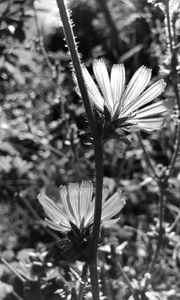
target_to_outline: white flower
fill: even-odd
[[[90,99],[100,111],[104,113],[104,105],[108,110],[111,118],[111,122],[118,119],[118,127],[136,130],[141,129],[149,131],[158,130],[163,126],[164,120],[164,115],[169,112],[170,101],[164,101],[162,100],[155,103],[151,104],[152,100],[158,97],[164,90],[166,85],[164,80],[160,80],[153,84],[152,86],[145,90],[151,78],[151,70],[143,66],[138,69],[130,80],[129,84],[125,88],[125,69],[123,64],[113,65],[110,76],[109,76],[106,65],[102,59],[94,60],[93,67],[94,74],[98,85],[95,83],[85,66],[82,66],[83,75]]]
[[[38,195],[38,199],[43,207],[48,217],[46,221],[49,227],[50,227],[54,230],[62,232],[67,232],[72,230],[71,223],[72,223],[81,231],[86,228],[93,224],[94,218],[94,212],[95,200],[93,194],[93,185],[91,181],[83,181],[80,185],[77,183],[69,183],[68,186],[60,186],[60,197],[62,201],[63,206],[63,210],[58,207],[49,197],[44,194]],[[121,197],[122,193],[118,191],[106,200],[108,194],[107,189],[103,191],[102,211],[101,222],[109,221],[116,222],[119,218],[114,219],[110,220],[110,219],[118,214],[126,203]]]

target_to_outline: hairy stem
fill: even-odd
[[[101,218],[102,196],[103,170],[102,154],[103,154],[101,138],[100,134],[98,130],[89,99],[86,87],[84,83],[80,59],[78,53],[74,35],[73,33],[71,21],[64,0],[57,0],[57,3],[62,21],[67,43],[69,48],[77,80],[83,101],[90,126],[94,144],[95,154],[96,183],[95,207],[94,218],[93,232],[92,243],[92,249],[90,259],[90,272],[92,287],[93,299],[98,300],[99,298],[98,278],[97,273],[97,247],[99,236],[100,224]]]
[[[76,43],[73,31],[71,22],[66,5],[64,0],[57,0],[57,4],[59,9],[60,15],[63,25],[65,35],[68,46],[76,75],[79,87],[84,104],[86,112],[89,122],[91,129],[92,134],[94,139],[94,144],[98,139],[98,133],[96,124],[92,110],[89,99],[86,87],[85,86],[82,71],[80,59],[77,49]]]

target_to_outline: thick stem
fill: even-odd
[[[96,175],[96,192],[95,205],[94,222],[93,226],[92,245],[90,259],[89,263],[90,273],[92,288],[93,300],[99,300],[99,289],[98,284],[97,263],[97,248],[99,237],[100,226],[101,218],[102,198],[103,173],[103,148],[101,143],[101,139],[99,139],[99,143],[95,149],[95,155]]]
[[[59,9],[60,16],[62,21],[65,35],[68,46],[71,56],[73,64],[74,69],[76,74],[77,80],[81,94],[84,104],[86,112],[90,125],[92,134],[94,139],[95,144],[97,139],[98,141],[98,133],[96,124],[92,110],[89,99],[86,87],[85,86],[82,71],[81,64],[79,56],[77,49],[76,43],[72,28],[71,21],[69,17],[68,10],[65,4],[65,0],[57,0],[57,4]]]
[[[74,36],[72,26],[64,0],[57,0],[57,3],[62,21],[67,43],[69,48],[79,87],[84,104],[86,112],[90,126],[94,144],[95,152],[95,158],[96,180],[96,187],[95,204],[94,221],[92,241],[92,245],[89,264],[90,264],[90,273],[92,286],[93,300],[99,300],[99,292],[97,270],[97,247],[99,236],[100,224],[101,218],[102,196],[103,172],[103,164],[102,160],[103,152],[101,137],[100,133],[99,133],[95,119],[92,110],[87,91],[84,82],[81,65]]]
[[[100,137],[99,142],[95,148],[95,155],[96,175],[96,186],[95,205],[94,222],[93,227],[92,246],[92,251],[90,260],[94,261],[96,256],[97,256],[97,247],[99,236],[100,227],[101,217],[102,199],[102,195],[103,175],[103,147],[101,142],[101,138]]]
[[[89,264],[90,275],[91,279],[92,291],[93,300],[97,300],[101,299],[99,297],[99,290],[98,279],[97,268],[97,264],[95,261],[93,264]]]

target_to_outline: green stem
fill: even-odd
[[[71,21],[69,17],[67,8],[65,4],[64,0],[56,0],[59,9],[60,15],[62,21],[67,43],[69,48],[72,60],[76,75],[77,80],[81,94],[90,126],[94,144],[95,152],[95,158],[96,180],[96,186],[95,205],[94,220],[92,242],[92,249],[90,257],[90,273],[92,286],[93,300],[99,300],[98,276],[97,275],[97,247],[99,236],[100,224],[101,218],[102,196],[103,172],[103,166],[102,157],[103,152],[101,138],[96,123],[91,106],[89,99],[87,90],[84,82],[81,65],[80,59],[78,53],[74,35],[73,33]]]

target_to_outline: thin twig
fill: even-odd
[[[38,36],[40,49],[46,63],[50,70],[51,70],[52,74],[52,78],[55,78],[56,76],[56,70],[55,68],[51,63],[48,56],[44,46],[43,38],[41,32],[39,25],[37,14],[37,12],[35,6],[36,5],[33,5],[34,15],[36,27]]]
[[[170,47],[171,54],[173,54],[173,40],[171,28],[170,12],[169,9],[169,0],[166,0],[166,16],[167,20],[168,34],[169,39]]]
[[[151,273],[152,273],[154,267],[156,262],[159,255],[160,250],[162,245],[163,231],[163,222],[164,218],[163,214],[164,206],[164,183],[160,184],[159,185],[160,194],[159,205],[159,228],[158,239],[156,249],[154,253],[153,257],[149,266],[149,268],[148,272]]]
[[[164,196],[165,188],[167,184],[168,180],[171,175],[176,161],[179,153],[180,145],[180,122],[178,122],[176,130],[175,147],[175,149],[169,166],[167,170],[169,172],[165,172],[165,177],[159,180],[160,199],[159,204],[159,228],[158,239],[156,249],[151,262],[149,266],[149,272],[152,273],[154,267],[159,255],[161,249],[163,236],[164,234],[163,225],[164,217],[163,213],[164,207]],[[167,25],[169,38],[170,48],[172,58],[171,60],[172,76],[173,78],[172,83],[177,102],[179,113],[179,121],[180,119],[180,97],[178,89],[178,75],[176,67],[177,65],[177,51],[174,51],[174,43],[171,28],[171,24],[169,8],[169,0],[166,0],[166,11]]]
[[[3,258],[1,258],[1,260],[14,274],[24,283],[28,282],[27,281],[24,277],[21,276],[21,274],[18,274],[20,273],[16,271],[15,268],[14,268]]]
[[[128,277],[125,273],[123,269],[119,260],[118,258],[117,260],[117,254],[116,254],[114,245],[111,245],[111,249],[112,259],[113,259],[115,264],[118,268],[121,274],[124,279],[124,280],[129,287],[132,292],[133,292],[134,294],[135,290],[132,285]]]
[[[153,174],[156,179],[158,179],[158,175],[156,173],[155,169],[152,164],[148,154],[145,147],[143,143],[139,132],[137,132],[137,136],[139,141],[139,143],[143,151],[147,165],[149,166],[152,171]]]
[[[41,218],[39,216],[36,211],[31,204],[27,201],[26,197],[21,197],[21,201],[22,199],[24,203],[30,212],[33,217],[33,219],[40,221],[39,224],[43,225],[43,226],[51,237],[56,240],[59,240],[59,236],[52,231],[46,226],[44,225],[47,223],[43,222],[42,222]]]
[[[119,260],[116,260],[116,263],[119,270],[124,280],[129,287],[132,292],[134,292],[134,289],[129,279],[123,269]]]
[[[176,131],[175,144],[175,148],[170,164],[169,168],[169,172],[168,176],[170,176],[172,174],[174,166],[176,162],[177,158],[179,154],[180,146],[180,98],[178,86],[179,78],[177,70],[178,60],[177,58],[178,48],[174,47],[174,43],[172,35],[171,27],[171,23],[169,7],[169,0],[166,0],[166,14],[168,31],[170,46],[171,53],[172,59],[171,57],[171,62],[172,74],[171,72],[172,80],[172,84],[176,98],[178,109],[178,121]]]
[[[17,291],[16,293],[13,289],[12,294],[13,295],[15,299],[20,300],[24,300],[18,293],[17,295]]]
[[[175,150],[173,154],[169,168],[169,177],[172,174],[174,167],[175,164],[179,154],[180,148],[180,122],[179,120],[177,125],[176,132],[176,137],[175,146]]]
[[[178,223],[180,219],[180,211],[174,221],[168,229],[168,233],[171,232]]]
[[[81,278],[80,283],[79,293],[78,296],[78,300],[82,300],[83,299],[84,291],[87,281],[88,265],[86,262],[83,267]]]
[[[119,33],[114,21],[108,7],[108,1],[106,0],[96,0],[103,12],[108,26],[109,26],[110,30],[110,34],[109,36],[111,40],[112,46],[112,52],[114,52],[115,56],[115,57],[117,60],[120,56],[121,51],[120,46],[120,42]],[[115,51],[115,52],[113,51],[114,49]]]

